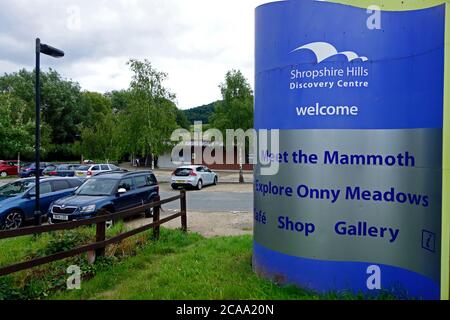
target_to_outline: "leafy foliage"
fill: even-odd
[[[224,131],[228,129],[242,129],[245,131],[253,127],[253,116],[254,112],[253,103],[253,92],[247,80],[240,71],[234,70],[227,72],[225,82],[220,85],[223,100],[216,103],[214,112],[210,119],[211,126],[220,130]]]
[[[174,102],[175,96],[166,89],[163,84],[168,75],[154,69],[149,61],[129,60],[129,66],[134,75],[128,89],[103,94],[95,92],[82,92],[78,83],[64,79],[54,69],[41,73],[42,86],[41,91],[41,113],[42,157],[48,160],[72,160],[84,156],[92,159],[117,161],[128,155],[145,156],[150,154],[157,156],[171,147],[166,142],[173,130],[178,127],[189,128],[189,123],[182,111],[177,108]],[[0,158],[15,158],[19,151],[24,158],[32,160],[34,152],[35,95],[35,71],[20,70],[0,77]]]
[[[81,135],[82,139],[81,150],[83,154],[94,159],[102,159],[108,162],[112,160],[113,161],[120,159],[122,151],[122,143],[119,124],[119,119],[113,114],[110,112],[98,119],[96,123],[91,127],[84,128]]]
[[[32,155],[34,151],[34,133],[35,123],[26,117],[27,105],[25,101],[9,93],[0,93],[0,153],[4,158],[13,159],[19,153],[26,157]],[[44,124],[41,129],[42,139],[42,148],[43,154],[47,152],[49,148],[50,130],[48,125]]]
[[[193,121],[202,121],[207,124],[209,117],[213,127],[223,130],[241,128],[245,130],[253,126],[253,95],[249,84],[240,71],[233,70],[227,73],[224,83],[220,85],[223,100],[183,112],[175,106],[175,96],[163,84],[169,75],[154,68],[148,60],[132,60],[127,62],[133,75],[128,89],[103,94],[94,92],[82,91],[78,83],[64,79],[54,70],[42,72],[41,141],[43,157],[48,160],[71,160],[82,157],[110,161],[118,161],[128,156],[156,157],[171,149],[170,138],[173,131],[179,127],[189,129]],[[15,158],[20,151],[22,158],[32,160],[34,151],[34,136],[35,108],[34,93],[35,75],[34,71],[21,70],[0,77],[0,158]]]
[[[176,97],[163,86],[163,81],[167,79],[167,74],[160,72],[154,68],[148,60],[141,61],[133,60],[129,60],[130,70],[134,73],[130,86],[129,95],[127,100],[128,106],[120,115],[124,140],[124,151],[130,154],[143,156],[151,154],[157,156],[172,148],[169,144],[171,134],[177,127],[177,109],[173,101]]]
[[[76,135],[78,131],[77,125],[83,120],[80,101],[82,95],[80,87],[77,83],[64,79],[54,70],[51,69],[47,72],[41,72],[41,100],[42,120],[52,128],[51,135],[51,141],[56,144],[71,143],[75,140]],[[4,93],[8,93],[21,100],[25,107],[23,114],[23,121],[27,122],[35,119],[35,99],[34,95],[35,77],[35,71],[31,72],[23,69],[18,72],[10,74],[6,74],[0,78],[0,91]]]

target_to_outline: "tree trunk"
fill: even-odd
[[[145,157],[145,166],[148,167],[150,166],[151,162],[150,162],[151,160],[150,155],[147,154]]]

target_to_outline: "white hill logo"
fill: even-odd
[[[328,43],[324,42],[312,42],[314,43],[307,44],[293,50],[289,53],[293,53],[302,50],[308,50],[312,51],[315,55],[318,63],[320,63],[329,58],[334,56],[341,55],[345,55],[349,62],[359,59],[364,62],[370,60],[364,56],[360,56],[356,53],[352,51],[346,51],[340,52],[332,45]]]

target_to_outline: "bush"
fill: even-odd
[[[80,150],[78,150],[77,144],[68,144],[66,145],[52,145],[48,147],[48,151],[45,155],[45,160],[50,161],[72,161],[75,159],[79,159],[81,158],[81,154]]]
[[[36,253],[39,256],[46,256],[70,250],[75,248],[92,240],[92,236],[89,229],[79,229],[77,230],[73,230],[58,232],[54,232],[50,233],[50,239],[47,245]]]
[[[93,277],[100,272],[104,272],[108,270],[115,264],[129,257],[136,255],[149,241],[149,234],[142,234],[127,239],[118,244],[108,246],[105,257],[99,257],[94,264],[90,264],[84,254],[40,266],[0,278],[0,300],[32,300],[45,299],[54,292],[65,288],[68,275],[66,271],[69,266],[75,265],[80,267],[82,271],[82,278],[85,280]],[[25,261],[70,250],[95,241],[95,227],[85,227],[73,230],[52,232],[43,235],[31,236],[27,238],[17,238],[11,239],[10,249],[19,247],[24,254],[17,260]],[[107,230],[107,238],[124,232],[126,228],[123,223],[118,223],[112,228]],[[20,261],[7,260],[6,265]]]

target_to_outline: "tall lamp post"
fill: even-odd
[[[35,192],[36,190],[35,199],[35,209],[34,216],[36,225],[41,225],[40,199],[40,132],[40,103],[41,105],[40,96],[41,92],[40,87],[40,53],[56,58],[60,58],[64,56],[64,52],[51,46],[44,44],[43,45],[38,37],[36,40],[36,68],[35,72],[36,74],[35,89],[36,111],[35,146],[35,157],[36,175]]]

